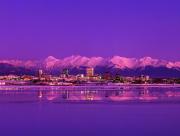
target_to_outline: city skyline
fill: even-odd
[[[176,136],[180,136],[180,45],[180,0],[68,0],[0,0],[0,105],[0,135],[5,136],[95,136]]]
[[[73,55],[72,54],[90,57],[95,56],[109,57],[116,55],[133,58],[141,58],[145,56],[149,56],[153,58],[176,61],[180,61],[180,54],[178,53],[180,41],[179,37],[180,35],[180,10],[178,5],[180,4],[178,1],[159,0],[157,1],[153,0],[149,2],[140,0],[136,1],[130,0],[124,2],[115,0],[111,1],[94,0],[87,2],[80,0],[74,1],[70,0],[66,1],[58,1],[56,0],[52,1],[30,0],[32,1],[10,0],[5,1],[1,1],[0,7],[1,11],[0,17],[2,21],[0,23],[0,43],[1,51],[0,58],[11,59],[9,58],[24,59],[42,59],[50,55],[60,58]]]
[[[93,73],[99,74],[103,74],[104,73],[109,72],[113,74],[120,74],[123,76],[133,76],[148,75],[152,77],[171,77],[171,78],[180,76],[180,61],[170,61],[164,60],[154,59],[150,57],[145,57],[140,59],[132,58],[127,58],[118,56],[110,57],[112,58],[94,57],[75,56],[71,56],[64,58],[58,59],[52,56],[50,56],[45,59],[41,60],[15,60],[17,59],[11,60],[0,60],[0,75],[9,75],[13,74],[18,75],[36,75],[38,70],[40,69],[47,72],[49,74],[55,75],[59,75],[60,71],[62,71],[62,69],[66,76],[68,72],[69,73],[74,75],[83,74],[84,74],[86,68],[89,68],[89,75],[93,75]]]

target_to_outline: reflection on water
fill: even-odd
[[[93,88],[75,88],[77,89],[68,88],[64,87],[63,89],[52,89],[50,88],[45,90],[40,88],[36,90],[31,89],[25,90],[27,89],[19,89],[19,90],[7,87],[0,91],[0,102],[60,102],[58,103],[63,102],[63,103],[67,102],[87,102],[94,103],[103,102],[101,103],[110,102],[180,102],[180,88],[176,87],[146,87],[142,86],[136,87],[131,87],[126,86],[122,87],[112,88],[107,89],[97,88],[99,87]]]

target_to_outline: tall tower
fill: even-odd
[[[69,75],[69,71],[66,67],[64,70],[63,68],[62,74],[66,77],[70,76]]]
[[[86,71],[86,76],[89,77],[93,77],[94,75],[94,68],[87,68]]]
[[[41,79],[43,75],[43,70],[41,68],[38,72],[38,76],[40,80]]]
[[[103,76],[103,79],[108,80],[112,79],[111,78],[111,73],[109,72],[105,72]]]

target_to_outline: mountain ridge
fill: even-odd
[[[77,67],[79,66],[83,66],[92,67],[109,65],[114,66],[117,68],[123,69],[124,68],[134,68],[150,66],[157,67],[163,66],[169,68],[180,68],[180,61],[169,61],[151,58],[152,57],[145,57],[138,59],[134,58],[130,58],[118,56],[108,57],[110,58],[96,57],[89,57],[77,55],[74,55],[60,59],[58,59],[52,56],[50,56],[43,60],[42,61],[38,60],[25,60],[27,61],[11,59],[9,60],[0,60],[0,63],[4,63],[13,65],[14,66],[33,67],[37,67],[37,65],[45,66],[46,68],[50,68],[56,66],[66,67],[71,66]]]
[[[52,56],[50,56],[43,60],[25,60],[27,61],[21,60],[0,60],[1,68],[0,66],[1,74],[13,74],[11,73],[17,74],[15,73],[21,74],[27,74],[28,72],[32,74],[37,73],[38,69],[42,69],[47,72],[50,73],[54,73],[57,75],[62,69],[67,68],[70,70],[71,74],[77,74],[79,70],[81,71],[85,70],[86,67],[91,67],[95,68],[95,72],[98,74],[109,71],[113,74],[117,73],[117,71],[121,71],[121,74],[126,76],[130,76],[142,74],[152,75],[154,76],[156,75],[165,77],[167,75],[168,77],[172,75],[172,77],[180,77],[180,61],[168,61],[164,60],[154,59],[150,57],[144,57],[139,59],[133,58],[128,58],[119,56],[115,56],[107,58],[99,57],[88,57],[78,55],[74,55],[67,57],[59,59],[58,59]],[[4,69],[3,65],[9,65],[9,69],[5,69],[1,70],[2,66]],[[21,68],[22,72],[22,73],[20,71]],[[10,72],[10,71],[14,71],[15,72]]]

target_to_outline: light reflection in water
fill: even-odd
[[[64,87],[63,89],[58,90],[49,88],[49,90],[45,90],[41,89],[37,90],[22,90],[24,89],[18,90],[13,90],[11,86],[11,91],[8,86],[7,89],[3,90],[0,91],[0,102],[14,102],[18,101],[23,102],[29,101],[36,102],[76,102],[116,102],[180,102],[180,88],[176,87],[167,88],[169,87],[163,88],[159,87],[157,88],[144,86],[140,87],[130,87],[126,86],[128,87],[119,87],[115,89],[114,88],[108,89],[103,90],[102,88],[98,89],[99,88],[92,89],[94,88],[75,89],[75,90]]]

